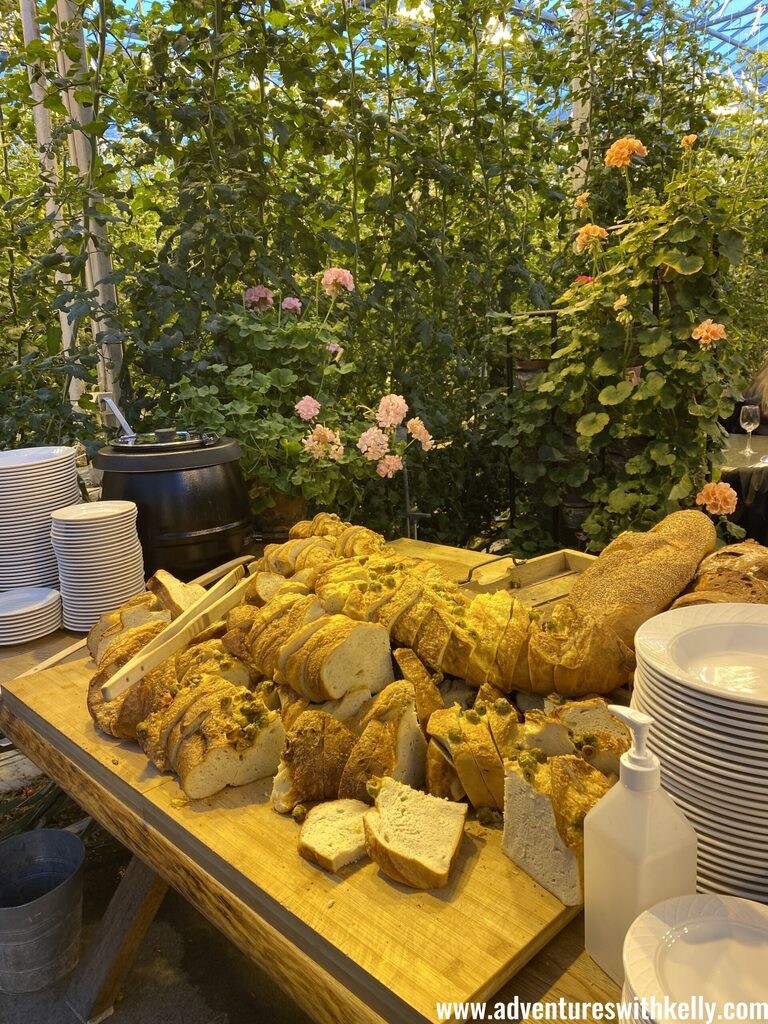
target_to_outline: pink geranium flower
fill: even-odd
[[[284,298],[281,304],[282,311],[294,313],[299,316],[302,310],[302,303],[297,297],[289,296]]]
[[[357,443],[358,448],[369,461],[376,461],[381,459],[389,452],[389,444],[387,436],[382,430],[376,427],[371,427],[362,434]]]
[[[336,298],[343,294],[345,290],[348,292],[353,292],[355,285],[353,275],[347,270],[342,268],[334,267],[325,271],[322,276],[321,282],[326,295],[332,298]]]
[[[316,425],[302,440],[302,444],[305,450],[317,460],[326,457],[334,461],[339,461],[345,452],[339,433],[322,425]]]
[[[419,441],[424,451],[430,451],[434,446],[434,440],[421,419],[417,417],[407,421],[406,426],[408,431],[415,440]]]
[[[401,457],[396,454],[387,454],[380,459],[377,465],[377,474],[383,478],[392,478],[395,473],[403,469],[403,462]]]
[[[578,284],[581,283],[583,284],[592,283],[593,277],[585,275],[580,275],[574,278],[574,283]]]
[[[333,355],[337,355],[343,351],[342,347],[338,343],[334,342],[331,342],[326,344],[326,350]]]
[[[259,312],[265,312],[271,309],[273,305],[273,292],[265,286],[261,285],[256,285],[247,289],[244,294],[244,304],[246,308]]]
[[[402,423],[408,410],[408,406],[405,400],[402,396],[394,394],[388,394],[381,398],[376,416],[376,419],[380,427],[385,428],[396,427]]]
[[[314,397],[306,395],[296,403],[294,407],[296,412],[302,420],[309,421],[315,418],[320,411],[321,405]]]

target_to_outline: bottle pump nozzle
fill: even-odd
[[[647,749],[647,740],[649,729],[653,722],[652,717],[638,710],[618,705],[608,705],[609,711],[627,725],[632,735],[632,748],[620,758],[620,781],[633,790],[650,791],[660,787],[660,764],[657,757]]]

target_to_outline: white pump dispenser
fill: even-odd
[[[619,985],[623,982],[622,950],[626,932],[639,914],[662,900],[695,892],[697,840],[694,830],[682,812],[660,786],[660,760],[646,748],[648,731],[653,722],[652,717],[634,709],[610,704],[609,710],[629,727],[632,734],[632,748],[620,758],[620,780],[587,814],[584,824],[585,862],[585,944],[587,952]]]

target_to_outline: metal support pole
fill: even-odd
[[[32,111],[42,180],[48,184],[50,190],[46,203],[46,213],[53,225],[51,233],[53,241],[57,243],[63,228],[63,218],[61,209],[54,197],[53,192],[59,182],[58,166],[52,150],[52,137],[50,113],[44,104],[47,83],[44,69],[38,60],[28,62],[28,73],[33,104]],[[23,38],[26,47],[41,38],[37,19],[36,0],[20,0],[20,10]],[[73,329],[64,310],[58,310],[61,338],[61,344],[63,352],[70,352],[73,347]],[[75,405],[83,391],[83,381],[72,378],[69,388],[70,401]],[[66,272],[55,270],[55,282],[69,288],[71,278]],[[66,252],[62,246],[56,245],[62,255]]]
[[[71,0],[57,0],[56,9],[58,29],[56,48],[58,72],[61,78],[70,78],[74,74],[86,78],[88,73],[84,34],[81,26],[77,24],[77,10]],[[117,299],[115,286],[105,280],[112,273],[112,263],[108,250],[108,239],[106,226],[89,217],[85,219],[88,230],[85,275],[87,289],[96,293],[101,306],[116,306]],[[75,129],[68,136],[70,159],[83,183],[85,204],[92,209],[103,198],[92,187],[93,150],[95,139]],[[121,344],[98,342],[102,324],[92,319],[92,329],[95,339],[99,344],[99,390],[119,400],[117,381],[122,364],[123,352]],[[63,100],[71,120],[76,125],[87,125],[92,119],[91,108],[83,106],[76,97],[74,85],[62,91]],[[65,46],[78,52],[78,58],[72,61],[65,50]]]

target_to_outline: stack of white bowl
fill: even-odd
[[[80,499],[75,461],[77,452],[72,447],[54,446],[0,451],[0,591],[30,587],[56,587],[58,583],[56,558],[50,541],[50,512],[64,505],[72,505]]]
[[[628,930],[623,951],[625,977],[623,1001],[635,1001],[635,1021],[665,1024],[669,1020],[750,1019],[748,1015],[726,1017],[725,1013],[733,1013],[736,1007],[726,1011],[725,1003],[765,1006],[766,996],[765,972],[768,961],[768,909],[755,902],[732,897],[706,894],[676,897],[658,904],[639,916]],[[692,1009],[685,1016],[669,1003],[686,1005]],[[705,1012],[704,1003],[709,1005],[711,1017]],[[666,1002],[669,1014],[662,1012]]]
[[[137,506],[130,501],[100,501],[56,509],[51,515],[50,533],[58,564],[65,628],[85,632],[106,612],[114,610],[145,587],[142,551],[136,531]]]
[[[61,600],[58,590],[48,588],[25,587],[0,593],[0,645],[10,645],[23,643],[40,638],[58,629],[62,623]]]
[[[643,624],[636,634],[637,667],[632,705],[653,717],[648,743],[661,762],[663,786],[690,820],[698,835],[698,891],[722,893],[768,903],[768,651],[768,606],[745,604],[716,604],[681,608],[663,613]]]

